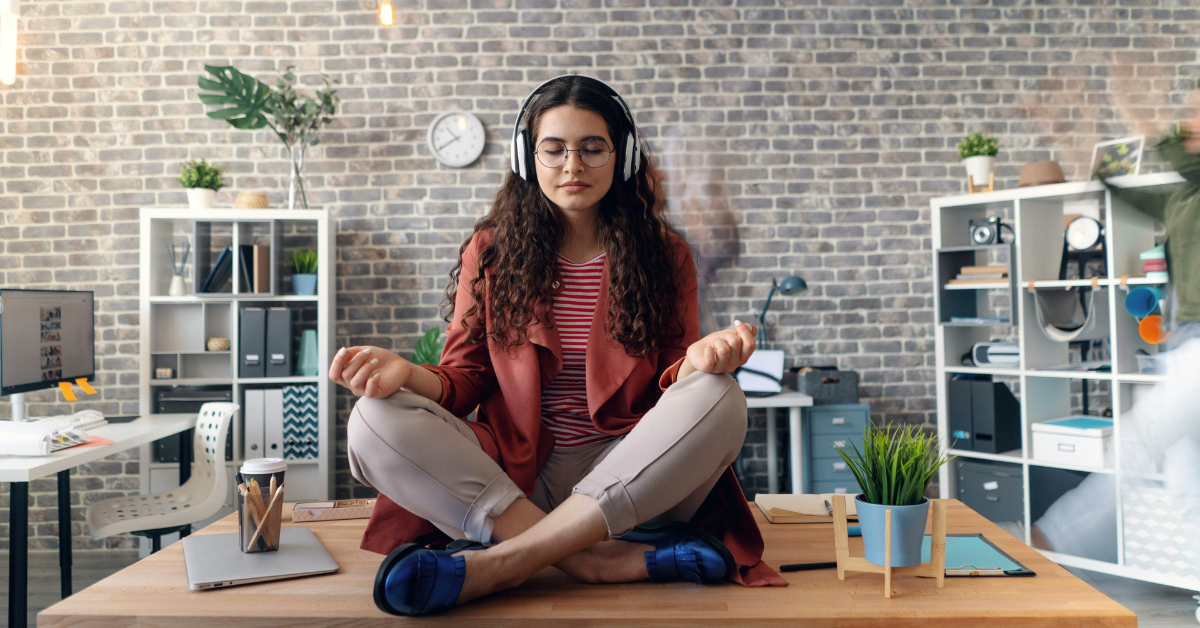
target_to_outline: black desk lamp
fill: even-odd
[[[793,275],[786,278],[781,283],[777,283],[775,279],[772,280],[772,287],[759,318],[760,322],[760,327],[763,331],[762,348],[767,349],[769,345],[767,332],[767,328],[765,322],[765,313],[769,309],[772,298],[777,290],[786,296],[794,296],[807,289],[807,285],[804,279],[798,276]]]

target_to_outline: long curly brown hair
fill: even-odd
[[[526,341],[526,328],[534,321],[536,304],[549,303],[554,293],[553,284],[560,279],[555,255],[567,229],[563,215],[535,182],[525,181],[510,170],[488,213],[475,224],[473,233],[461,244],[459,261],[452,270],[441,307],[450,306],[445,321],[453,319],[462,256],[477,232],[493,229],[491,244],[479,252],[477,276],[470,287],[473,302],[462,318],[469,331],[465,343],[483,342],[485,335],[505,351]],[[608,337],[623,345],[627,354],[638,358],[679,342],[685,332],[676,306],[682,284],[671,241],[678,236],[666,217],[666,204],[654,166],[643,142],[639,171],[626,182],[617,171],[609,191],[600,201],[598,236],[606,254],[609,271],[608,310],[605,326]],[[538,124],[545,111],[564,104],[592,111],[604,117],[611,138],[627,133],[629,123],[619,104],[589,80],[571,77],[548,84],[530,104],[526,114],[530,136],[537,137]],[[472,317],[484,322],[483,307],[490,307],[493,329],[487,330],[467,324]],[[485,269],[491,269],[490,302],[484,300]]]

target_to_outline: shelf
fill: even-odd
[[[1116,473],[1115,469],[1109,468],[1099,468],[1080,465],[1074,465],[1042,461],[1035,459],[1030,459],[1026,461],[1029,465],[1047,468],[1060,469],[1112,475]]]
[[[949,327],[977,327],[1012,326],[1011,320],[1009,321],[1000,321],[977,323],[955,322],[942,322],[938,325]]]
[[[1166,381],[1166,375],[1148,374],[1119,374],[1114,377],[1119,383],[1158,383]]]
[[[1022,373],[1031,377],[1040,377],[1070,379],[1107,380],[1113,380],[1112,372],[1083,371],[1052,370],[1027,369]]]
[[[151,379],[149,386],[171,386],[190,385],[194,386],[211,385],[228,385],[232,384],[232,379],[228,378],[175,378],[173,379]]]
[[[1026,199],[1056,199],[1077,200],[1079,196],[1098,197],[1104,194],[1105,186],[1098,181],[1075,181],[1063,183],[1024,187],[970,194],[960,194],[935,198],[930,202],[935,209],[946,209],[977,206]],[[1142,187],[1183,183],[1184,179],[1175,172],[1158,173],[1115,177],[1108,181],[1118,187]]]
[[[1020,464],[1026,461],[1023,458],[1020,450],[1014,450],[999,454],[995,454],[965,450],[951,449],[948,454],[962,457]]]
[[[1015,367],[1009,368],[997,367],[993,368],[971,367],[962,366],[958,367],[946,367],[945,372],[952,374],[965,374],[996,375],[1003,376],[1005,375],[1016,376],[1020,375],[1020,369]]]
[[[252,301],[275,302],[318,302],[319,297],[315,295],[279,295],[275,296],[265,295],[216,293],[209,297],[201,297],[193,295],[188,295],[176,297],[168,296],[149,296],[149,302],[159,304],[184,303],[199,303],[219,301]]]
[[[293,377],[255,378],[236,378],[237,383],[248,384],[262,384],[285,383],[317,383],[321,379],[320,376],[291,376]]]
[[[947,284],[942,287],[946,290],[983,290],[1006,289],[1011,289],[1011,284],[1006,280],[988,284]]]
[[[1034,288],[1058,288],[1081,287],[1091,287],[1091,279],[1072,279],[1070,280],[1034,280]],[[1129,285],[1158,285],[1165,284],[1165,281],[1158,280],[1154,280],[1144,277],[1130,277],[1125,284]],[[1097,285],[1104,287],[1120,287],[1120,278],[1114,279],[1102,278],[1097,281]],[[1018,286],[1023,287],[1028,287],[1028,281],[1018,282]]]

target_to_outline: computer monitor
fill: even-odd
[[[55,387],[62,381],[72,381],[83,376],[94,380],[94,296],[92,291],[31,290],[0,288],[0,395],[8,395]]]

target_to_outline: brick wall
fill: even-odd
[[[431,324],[455,253],[504,175],[510,125],[527,90],[549,76],[575,70],[611,80],[628,99],[654,151],[673,166],[694,166],[674,181],[705,180],[732,210],[740,256],[713,276],[712,306],[721,327],[762,307],[771,278],[799,272],[811,286],[804,296],[775,298],[769,318],[773,339],[799,363],[832,363],[858,371],[876,419],[931,423],[934,406],[928,198],[964,190],[963,172],[953,145],[967,130],[999,135],[998,184],[1012,187],[1023,163],[1048,157],[1055,133],[1084,145],[1124,133],[1106,102],[1113,90],[1152,95],[1139,102],[1170,118],[1197,81],[1200,13],[1189,0],[871,0],[397,0],[398,25],[385,31],[374,22],[374,0],[24,1],[18,83],[0,90],[0,276],[4,286],[95,289],[100,410],[137,412],[137,207],[185,203],[174,177],[180,160],[203,157],[228,165],[232,186],[217,197],[226,206],[238,190],[269,190],[278,207],[287,173],[276,139],[263,132],[243,132],[206,118],[195,85],[204,63],[232,64],[273,84],[276,72],[293,63],[309,86],[322,71],[341,79],[342,109],[307,165],[309,196],[338,219],[338,342],[373,343],[405,353]],[[437,166],[425,146],[425,128],[436,114],[456,107],[475,112],[489,130],[483,160],[461,171]],[[131,546],[129,536],[94,544],[80,524],[87,503],[137,489],[137,462],[128,454],[79,468],[73,481],[77,548]],[[56,547],[53,483],[33,484],[33,549]],[[742,473],[749,493],[766,488],[763,416],[753,415]],[[344,427],[338,430],[338,495],[354,492],[345,461]],[[33,415],[68,411],[44,392],[32,396]],[[0,515],[0,537],[7,538],[7,515]],[[342,395],[339,422],[352,399]],[[1050,106],[1028,109],[1031,98]]]

